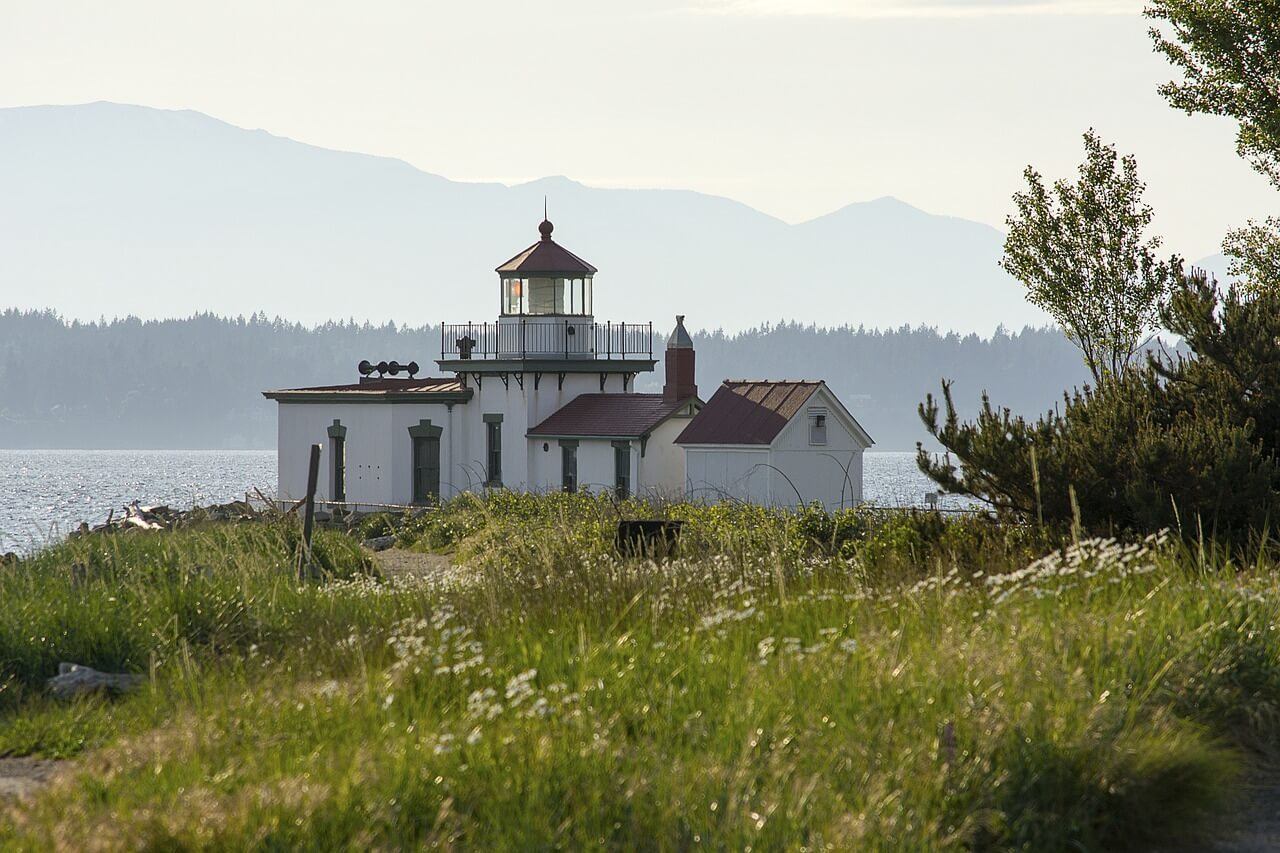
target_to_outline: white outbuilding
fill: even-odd
[[[708,500],[733,499],[771,506],[794,506],[816,502],[829,509],[850,507],[862,502],[862,456],[874,441],[823,381],[725,381],[675,440],[685,453],[686,491],[690,497]]]

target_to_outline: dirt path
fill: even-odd
[[[1246,804],[1237,828],[1213,846],[1213,850],[1219,853],[1262,853],[1280,850],[1280,777],[1268,776],[1255,779],[1246,784],[1245,797]]]
[[[445,580],[454,573],[455,567],[451,558],[446,555],[430,554],[395,548],[372,553],[376,563],[386,577],[393,580],[406,577]]]
[[[0,758],[0,801],[21,797],[32,793],[50,780],[64,762],[59,761],[27,758]]]

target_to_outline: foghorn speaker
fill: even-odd
[[[361,360],[358,365],[358,372],[363,376],[369,376],[374,371],[375,367],[367,360]]]

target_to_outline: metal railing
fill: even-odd
[[[576,318],[518,317],[495,323],[441,324],[441,359],[556,358],[617,359],[639,358],[653,359],[653,336],[652,323],[602,323]]]

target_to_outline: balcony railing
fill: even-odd
[[[580,317],[505,317],[495,323],[442,324],[441,355],[442,360],[463,359],[652,359],[652,323],[598,323]]]

